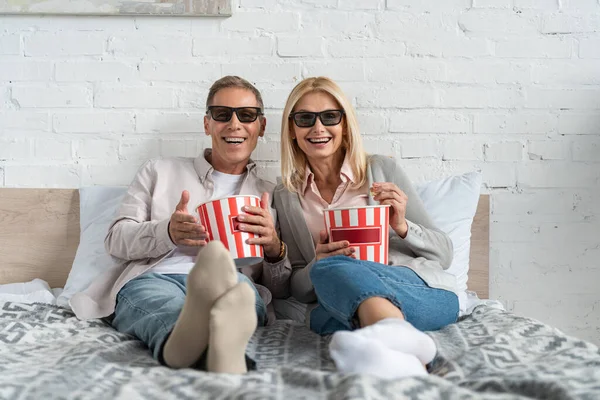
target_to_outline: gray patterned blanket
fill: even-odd
[[[249,352],[258,362],[259,370],[243,376],[207,373],[191,370],[172,370],[160,366],[152,359],[144,345],[130,336],[118,333],[102,321],[78,321],[69,310],[45,304],[2,303],[0,307],[0,399],[286,399],[431,399],[600,399],[600,351],[594,345],[572,338],[544,324],[483,305],[461,321],[431,335],[438,344],[439,354],[432,366],[430,376],[385,382],[368,376],[337,374],[327,352],[328,338],[321,338],[300,324],[287,321],[278,321],[274,326],[258,329],[250,344]]]

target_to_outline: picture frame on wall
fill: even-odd
[[[155,0],[137,1],[115,0],[0,0],[0,14],[26,14],[49,15],[141,15],[164,16],[185,16],[190,17],[199,16],[231,16],[232,12],[231,0]]]

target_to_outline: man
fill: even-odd
[[[102,275],[86,290],[73,296],[70,303],[77,316],[82,319],[108,317],[116,330],[136,336],[146,344],[160,363],[175,368],[193,367],[214,372],[243,373],[253,366],[253,361],[244,356],[247,343],[257,325],[262,326],[268,322],[267,307],[273,297],[286,296],[291,267],[285,260],[286,246],[279,240],[269,208],[269,196],[275,185],[257,177],[256,166],[249,158],[259,138],[264,135],[266,124],[260,92],[249,81],[233,76],[226,76],[215,82],[209,91],[204,126],[206,134],[211,136],[212,147],[196,158],[152,159],[141,167],[125,195],[118,214],[105,239],[106,250],[120,262]],[[237,194],[261,195],[261,207],[245,207],[240,229],[260,234],[259,238],[249,239],[249,244],[262,244],[265,256],[264,262],[242,269],[246,275],[236,271],[233,259],[219,241],[207,243],[207,231],[191,213],[198,204],[214,199]]]

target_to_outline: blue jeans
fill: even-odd
[[[386,298],[402,311],[406,320],[421,331],[437,330],[457,321],[459,310],[458,298],[456,294],[447,290],[431,288],[412,270],[406,267],[385,265],[378,263],[353,259],[346,256],[336,256],[323,259],[314,264],[310,272],[310,276],[318,299],[318,306],[310,313],[310,329],[322,335],[329,334],[339,330],[352,330],[359,327],[356,317],[357,309],[362,302],[371,297],[379,297]]]
[[[128,282],[118,293],[114,317],[111,322],[112,326],[120,332],[126,333],[136,337],[147,345],[154,357],[162,363],[162,347],[172,330],[182,309],[185,300],[187,274],[166,274],[148,273],[140,276]],[[238,272],[238,282],[248,282],[254,290],[256,295],[256,310],[258,321],[258,326],[265,326],[267,315],[266,306],[248,277]]]

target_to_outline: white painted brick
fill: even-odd
[[[191,33],[191,25],[194,18],[184,17],[167,18],[159,16],[154,16],[150,17],[144,16],[133,17],[136,31],[139,32],[155,33],[161,31],[167,33],[181,32],[187,34]],[[206,21],[207,18],[202,18]]]
[[[241,6],[245,8],[253,8],[271,10],[275,8],[278,4],[278,0],[240,0],[241,2]]]
[[[492,54],[492,46],[490,41],[484,38],[450,37],[447,36],[443,37],[416,39],[411,40],[406,43],[407,49],[407,54],[421,56],[446,57],[468,57],[470,58],[487,56]]]
[[[50,81],[52,77],[52,65],[50,62],[42,61],[4,61],[0,60],[0,81],[10,81],[14,82],[25,81]]]
[[[200,113],[158,112],[141,112],[136,114],[136,132],[141,133],[192,133],[203,132],[203,127],[204,113]]]
[[[107,140],[90,138],[92,139],[81,140],[76,143],[75,152],[75,157],[79,159],[88,161],[91,160],[97,160],[106,163],[107,161],[112,162],[116,162],[118,158],[119,142],[115,140]]]
[[[142,62],[139,67],[140,77],[145,80],[172,82],[213,82],[222,76],[222,70],[221,65],[217,64],[184,62],[186,63],[172,62]]]
[[[363,144],[365,151],[369,154],[376,154],[388,156],[398,159],[402,156],[401,155],[400,146],[394,141],[390,139],[387,140],[383,139],[376,139],[373,137],[364,137],[363,140]]]
[[[469,116],[461,113],[441,111],[423,110],[413,110],[394,113],[391,117],[390,132],[415,133],[469,133],[471,130],[471,121]]]
[[[197,142],[196,140],[185,140],[175,139],[173,140],[165,139],[160,141],[160,156],[165,157],[196,157],[199,153]]]
[[[132,133],[135,129],[135,125],[134,114],[129,112],[101,111],[92,112],[86,111],[87,112],[69,113],[55,113],[53,117],[53,128],[55,132],[62,133]]]
[[[86,86],[64,86],[20,86],[12,88],[12,99],[18,103],[21,108],[52,107],[61,107],[72,108],[91,107],[92,103],[92,89]]]
[[[523,93],[518,89],[491,89],[479,87],[449,87],[440,90],[441,96],[441,106],[444,108],[472,108],[476,109],[495,108],[513,108],[522,104],[524,100]]]
[[[441,147],[439,142],[437,139],[429,138],[424,138],[422,139],[402,139],[400,142],[401,152],[402,158],[420,158],[429,157],[440,158],[441,152]]]
[[[561,222],[576,220],[578,213],[582,218],[585,214],[585,210],[580,210],[579,204],[582,193],[581,191],[560,189],[539,189],[532,193],[493,193],[492,212],[492,220],[501,220],[504,222],[525,220],[539,222],[554,222],[562,218]],[[560,263],[568,264],[566,256],[561,252],[562,255]],[[558,261],[552,261],[542,258],[550,264]],[[571,254],[576,254],[573,250]]]
[[[585,13],[579,14],[557,13],[544,15],[542,26],[541,33],[546,34],[562,34],[577,33],[600,32],[600,13]]]
[[[289,32],[298,31],[300,18],[299,13],[289,12],[276,12],[272,13],[256,12],[240,12],[234,14],[222,22],[222,29],[226,31],[241,32],[252,32],[260,29],[269,32]]]
[[[600,113],[560,113],[558,121],[558,133],[565,135],[600,135]]]
[[[284,88],[271,89],[266,86],[268,88],[261,89],[261,93],[263,98],[264,105],[268,108],[281,109],[284,107],[290,92],[289,88],[282,89]]]
[[[160,143],[158,139],[139,139],[137,140],[125,140],[120,143],[119,148],[119,159],[129,161],[138,161],[142,162],[160,156]]]
[[[43,159],[56,160],[60,160],[64,161],[72,159],[72,145],[71,140],[59,138],[37,138],[34,142],[34,153],[37,160]]]
[[[497,41],[495,45],[495,57],[520,58],[525,58],[529,59],[536,58],[570,58],[572,53],[573,43],[570,38],[560,37],[537,37],[533,38],[524,38],[506,39]]]
[[[0,138],[0,160],[26,159],[31,156],[31,143],[29,139],[5,138]]]
[[[280,140],[281,129],[282,117],[283,111],[265,110],[266,125],[265,134],[267,136],[273,136],[273,140]]]
[[[78,188],[80,185],[80,175],[79,166],[75,165],[7,165],[5,168],[5,185],[9,187],[31,187],[38,188],[42,187],[57,188]]]
[[[559,10],[559,0],[514,0],[514,4],[515,8],[520,9],[526,9],[547,10]]]
[[[103,32],[109,29],[114,32],[128,31],[133,32],[135,27],[133,18],[124,18],[100,16],[93,16],[79,17],[54,15],[51,17],[41,17],[37,15],[20,15],[17,17],[4,15],[0,17],[0,24],[6,32],[59,32],[63,34],[98,31]],[[110,19],[110,25],[106,22]]]
[[[341,0],[339,4],[339,9],[344,10],[378,10],[383,3],[379,0]]]
[[[500,142],[498,143],[489,143],[485,144],[484,148],[485,154],[485,159],[488,161],[521,161],[523,158],[523,151],[524,147],[523,143],[519,142]]]
[[[482,172],[482,180],[484,185],[489,188],[512,188],[516,186],[517,182],[517,170],[516,163],[500,162],[496,162],[492,163],[485,163],[481,164],[480,168]]]
[[[498,10],[472,9],[460,15],[459,24],[462,30],[469,34],[483,34],[489,37],[503,37],[507,35],[518,35],[537,34],[539,30],[540,19],[538,14],[526,12],[518,13],[512,10]]]
[[[305,77],[314,76],[326,76],[337,82],[346,81],[364,81],[365,77],[365,70],[363,61],[341,60],[336,60],[332,61],[314,61],[304,62],[303,74]]]
[[[473,160],[480,161],[484,159],[483,150],[483,145],[481,141],[471,136],[453,135],[442,140],[442,160]]]
[[[208,85],[196,86],[195,88],[193,85],[187,84],[182,90],[181,88],[176,91],[177,103],[177,107],[183,111],[183,109],[191,109],[196,112],[200,110],[203,111],[206,109],[206,102],[209,90]]]
[[[535,84],[556,85],[578,85],[576,84],[596,85],[600,84],[600,61],[588,61],[578,60],[576,61],[557,61],[545,62],[541,65],[534,65],[533,70],[533,80]]]
[[[99,108],[174,108],[176,103],[175,92],[173,88],[165,88],[150,86],[143,87],[123,86],[101,86],[96,89],[94,97],[94,107]]]
[[[580,13],[581,12],[589,12],[596,13],[600,11],[600,5],[597,0],[562,0],[560,5],[561,11]]]
[[[281,57],[324,57],[324,39],[321,37],[305,37],[301,36],[299,37],[278,37],[277,42],[277,55]]]
[[[371,37],[373,29],[376,23],[376,14],[371,12],[351,11],[347,12],[341,11],[336,11],[332,19],[332,11],[313,10],[302,14],[302,34],[309,36],[318,36],[339,38],[344,37],[358,38]]]
[[[525,163],[518,166],[518,180],[520,185],[524,187],[543,188],[554,188],[558,187],[567,188],[584,188],[593,187],[598,184],[600,177],[600,168],[593,168],[587,163],[571,163],[559,161],[539,161],[535,162]]]
[[[419,40],[423,38],[429,39],[439,37],[451,36],[456,36],[458,31],[457,24],[457,17],[454,15],[424,12],[426,13],[396,12],[388,12],[378,15],[376,28],[377,36],[402,38],[404,40]],[[440,3],[436,3],[434,7],[438,7]]]
[[[386,115],[381,113],[372,113],[358,110],[357,116],[362,136],[363,135],[380,135],[385,134],[388,130],[388,119]]]
[[[526,84],[531,82],[531,67],[529,63],[509,61],[465,60],[449,62],[446,80],[447,82],[458,83],[476,83],[480,84],[491,83],[509,84],[513,83]]]
[[[555,243],[569,238],[571,242],[582,243],[594,243],[593,240],[597,238],[597,227],[592,222],[537,222],[521,221],[501,222],[491,221],[490,240],[493,241],[514,242],[533,242],[537,244],[546,244]]]
[[[327,8],[331,9],[336,7],[339,1],[335,0],[299,0],[302,5],[308,5],[317,8]]]
[[[422,86],[408,86],[396,87],[374,88],[359,90],[356,100],[359,107],[386,107],[409,108],[431,108],[437,106],[438,102],[438,93],[429,86],[424,85]]]
[[[19,34],[7,34],[5,35],[0,35],[0,55],[17,55],[21,54],[21,40]]]
[[[55,80],[61,82],[128,82],[138,80],[138,73],[136,64],[118,61],[69,61],[65,62],[57,62],[55,65]]]
[[[476,8],[505,8],[503,9],[511,8],[513,4],[513,0],[473,0],[473,7]]]
[[[594,89],[581,88],[565,89],[543,88],[527,88],[526,93],[527,100],[525,102],[525,108],[548,109],[600,109],[600,89]]]
[[[41,111],[20,110],[18,111],[8,111],[0,112],[0,130],[4,129],[9,130],[17,129],[20,130],[36,130],[47,131],[50,126],[49,122],[50,118],[47,112]]]
[[[437,12],[440,11],[452,11],[468,9],[471,7],[471,0],[451,0],[440,2],[425,2],[417,0],[386,0],[386,8],[390,10],[425,11]]]
[[[534,141],[529,141],[527,145],[527,152],[529,160],[565,160],[569,158],[570,143],[563,140],[536,140]]]
[[[476,114],[474,117],[474,133],[497,134],[540,135],[550,133],[556,130],[557,122],[557,116],[550,114],[520,114]]]
[[[591,58],[595,59],[600,58],[600,39],[581,39],[579,43],[579,58]]]
[[[586,139],[577,139],[573,144],[573,161],[593,162],[600,163],[600,138],[594,138],[590,140]],[[588,166],[592,169],[600,169],[600,164],[595,165]]]
[[[260,162],[262,163],[257,163],[257,174],[267,180],[271,182],[276,182],[277,177],[281,176],[281,171],[279,163]]]
[[[280,141],[267,141],[263,139],[258,142],[258,143],[256,148],[252,154],[252,159],[256,161],[268,161],[279,162],[280,158],[281,150],[281,145]]]
[[[72,32],[70,33],[33,33],[32,35],[24,37],[24,48],[25,56],[35,57],[46,56],[98,56],[105,53],[107,41],[107,37],[103,34],[99,33]]]
[[[194,37],[200,36],[207,37],[216,37],[220,36],[222,20],[221,18],[191,18],[191,35]]]
[[[301,79],[301,69],[299,63],[286,63],[282,64],[268,63],[229,63],[223,65],[223,75],[243,75],[244,78],[252,82],[267,82],[271,83],[276,82],[293,82]]]
[[[92,184],[102,186],[125,186],[130,184],[142,163],[138,161],[124,161],[118,164],[106,165],[87,165],[84,170],[82,180],[82,185],[87,186]]]
[[[388,58],[384,63],[367,63],[366,68],[366,74],[367,80],[376,82],[429,81],[436,81],[443,80],[446,74],[446,63],[432,59],[418,59],[406,58],[392,59]]]
[[[4,187],[5,185],[5,173],[4,168],[5,170],[4,164],[3,166],[1,162],[0,164],[0,187]]]
[[[110,37],[108,41],[108,51],[116,57],[137,57],[160,58],[169,60],[177,57],[184,58],[192,56],[192,40],[189,36],[179,35],[180,36],[165,34],[160,35],[138,34],[139,35],[116,36]]]
[[[358,54],[366,58],[402,56],[406,54],[406,46],[404,42],[399,40],[384,40],[378,39],[356,38],[348,39],[329,39],[327,42],[327,53],[331,56],[337,58],[356,58]]]
[[[193,40],[193,55],[197,57],[229,57],[236,58],[246,56],[269,56],[273,54],[274,40],[269,37],[232,37],[228,38],[222,37],[200,37]]]

